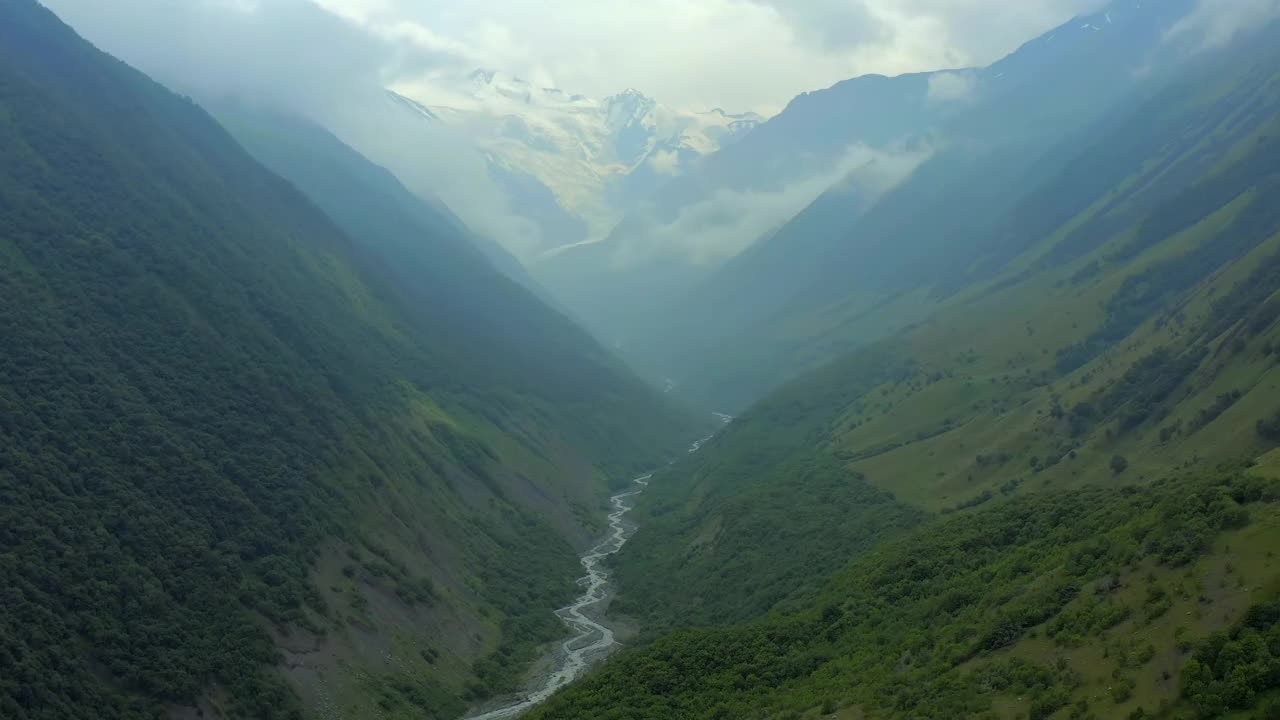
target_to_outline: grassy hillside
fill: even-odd
[[[1139,128],[1158,133],[1143,147],[1158,149],[1156,157],[1121,161],[1132,174],[1098,174],[1105,185],[1068,194],[1081,181],[1075,165],[1049,180],[1028,206],[1054,196],[1083,208],[1003,262],[999,271],[930,303],[932,315],[779,391],[747,412],[700,456],[680,465],[645,498],[653,519],[623,554],[621,574],[645,598],[657,593],[679,607],[725,593],[712,574],[692,569],[742,542],[771,555],[766,567],[781,567],[794,557],[828,565],[844,560],[839,547],[811,547],[806,536],[761,543],[752,528],[767,512],[748,503],[735,510],[725,498],[756,486],[779,496],[775,506],[817,502],[832,474],[796,472],[805,467],[833,468],[852,488],[870,484],[910,507],[936,512],[957,511],[1042,488],[1080,485],[1091,480],[1138,482],[1175,470],[1256,457],[1275,445],[1273,436],[1256,428],[1275,413],[1277,259],[1280,248],[1280,165],[1273,161],[1280,84],[1274,50],[1257,56],[1253,65],[1218,62],[1154,99],[1078,155],[1078,167],[1104,166]],[[882,319],[924,304],[917,293],[886,300],[875,311]],[[660,578],[685,570],[691,577],[664,589]],[[1009,223],[1027,220],[1028,207],[1011,212]],[[809,535],[824,533],[826,525],[813,522]]]
[[[1280,166],[1274,153],[1280,112],[1280,57],[1262,40],[1195,66],[1182,79],[1105,122],[992,225],[976,246],[950,249],[957,282],[853,301],[884,338],[802,377],[749,409],[701,453],[658,477],[641,505],[642,530],[618,557],[623,606],[655,629],[644,646],[622,656],[534,717],[579,718],[1014,717],[1053,718],[1266,716],[1277,693],[1274,604],[1280,597],[1275,476],[1280,372]],[[819,356],[831,337],[802,349]]]
[[[817,449],[842,408],[881,384],[911,377],[911,363],[888,346],[868,353],[864,364],[834,368],[802,381],[803,389],[760,406],[736,420],[696,454],[657,475],[640,504],[642,530],[629,543],[617,572],[624,595],[615,606],[618,610],[644,619],[649,632],[673,625],[721,624],[757,617],[782,600],[811,591],[852,556],[912,527],[925,516],[871,485],[861,473],[847,469],[838,458]]]
[[[0,364],[0,716],[17,718],[288,717],[454,717],[470,699],[512,686],[535,644],[561,630],[549,611],[571,594],[576,552],[612,475],[657,461],[685,444],[696,425],[666,406],[580,333],[410,208],[405,225],[372,227],[356,222],[360,199],[395,205],[350,157],[347,214],[325,215],[294,187],[262,168],[203,111],[87,45],[33,1],[4,0],[0,5],[0,322],[5,338]],[[420,290],[421,279],[388,267],[425,268],[437,262],[474,284],[473,294]],[[504,344],[507,329],[485,325],[509,313],[526,334]],[[632,444],[614,445],[632,420],[643,428]]]
[[[1227,710],[1275,711],[1270,695],[1280,687],[1275,650],[1280,592],[1274,549],[1280,546],[1280,489],[1275,480],[1231,473],[1215,478],[1172,479],[1144,486],[1043,493],[992,510],[940,520],[849,565],[809,602],[779,610],[760,621],[728,628],[676,632],[619,657],[530,716],[535,719],[744,718],[1093,718],[1218,717]]]
[[[1068,338],[1089,336],[1087,318],[1106,326],[1096,293],[1065,282],[1056,289],[1034,284],[979,295],[917,328],[794,383],[742,416],[700,454],[660,476],[642,505],[644,529],[623,552],[619,575],[627,597],[622,606],[658,625],[733,621],[805,592],[850,557],[918,522],[919,512],[952,513],[1040,491],[1095,482],[1135,484],[1175,471],[1213,468],[1220,462],[1258,457],[1274,446],[1279,332],[1274,311],[1280,235],[1275,235],[1157,314],[1133,334],[1073,373],[1061,374],[1059,362],[1076,347]],[[1127,266],[1097,289],[1126,287],[1137,267]],[[1185,262],[1176,252],[1167,262]],[[737,558],[749,559],[738,572]]]

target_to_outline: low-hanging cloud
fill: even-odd
[[[372,105],[341,105],[326,115],[328,126],[339,136],[374,162],[391,170],[407,188],[420,195],[439,198],[475,232],[497,240],[510,252],[520,258],[527,258],[543,248],[542,231],[538,224],[513,208],[506,192],[493,178],[487,161],[458,130],[439,124],[426,123],[412,113],[404,112],[397,103],[383,103],[375,112]]]
[[[931,75],[928,82],[927,99],[931,104],[940,104],[969,101],[974,99],[977,90],[978,78],[975,73],[967,72],[943,72]]]
[[[200,96],[237,94],[273,98],[283,105],[307,106],[329,101],[335,93],[380,82],[393,49],[376,38],[354,30],[345,22],[305,0],[266,0],[258,3],[239,0],[190,0],[185,2],[160,0],[44,0],[47,5],[93,43],[169,85]]]
[[[603,96],[631,84],[683,108],[718,106],[736,109],[780,107],[796,93],[869,71],[889,73],[986,62],[1075,13],[1095,9],[1103,0],[825,0],[797,3],[774,0],[653,0],[647,4],[623,0],[477,0],[195,0],[46,0],[47,4],[95,43],[197,100],[235,95],[306,115],[400,176],[413,191],[439,197],[475,230],[491,236],[526,258],[543,247],[538,224],[522,217],[508,194],[490,177],[488,161],[464,139],[385,100],[382,87],[409,87],[430,73],[455,73],[483,64],[523,75],[535,82]],[[731,254],[786,220],[850,170],[851,165],[789,184],[784,190],[721,194],[699,206],[686,208],[659,250],[675,252],[681,236],[689,238],[689,256],[702,261]],[[939,79],[930,92],[935,101],[958,101],[974,89],[958,76]],[[657,174],[674,171],[669,156],[656,155],[650,167]],[[841,162],[857,164],[857,151]],[[1233,0],[1244,4],[1274,0]]]
[[[433,123],[401,104],[390,101],[383,87],[406,70],[457,62],[447,53],[390,36],[373,33],[307,0],[112,0],[45,0],[49,7],[94,43],[177,90],[211,102],[231,97],[306,117],[322,125],[374,161],[394,171],[413,192],[440,199],[475,231],[497,239],[518,255],[531,252],[540,245],[538,226],[513,211],[503,190],[492,180],[486,159],[443,124]]]
[[[468,0],[316,0],[381,32],[417,37],[420,45],[466,58],[469,63],[518,75],[542,86],[553,86],[594,97],[607,97],[626,87],[637,87],[666,104],[687,109],[754,110],[768,115],[799,94],[865,73],[891,74],[987,64],[1076,14],[1094,11],[1108,0],[742,0]]]
[[[826,48],[836,50],[852,48],[871,42],[883,42],[893,31],[865,2],[846,0],[811,0],[801,3],[790,0],[751,0],[757,3],[773,8],[794,31],[798,39],[804,42],[815,42]]]
[[[1189,41],[1195,49],[1210,50],[1227,46],[1241,34],[1269,23],[1280,17],[1280,0],[1200,0],[1195,9],[1180,21],[1169,31],[1168,39],[1179,41]]]
[[[655,173],[665,176],[673,176],[678,175],[681,169],[679,153],[673,150],[660,150],[652,154],[648,161],[649,164]]]
[[[932,154],[932,148],[923,145],[889,150],[876,150],[860,143],[846,149],[838,161],[825,170],[775,189],[736,190],[721,188],[708,198],[682,209],[672,222],[650,225],[642,242],[625,243],[615,251],[614,266],[624,267],[660,257],[673,257],[695,265],[712,264],[732,257],[745,250],[763,236],[781,226],[828,191],[857,196],[861,202],[870,202],[903,181]]]

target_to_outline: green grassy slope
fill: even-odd
[[[572,593],[574,551],[611,475],[646,465],[684,445],[695,424],[665,407],[580,333],[464,252],[427,233],[417,255],[389,245],[393,234],[354,240],[289,184],[259,166],[206,113],[89,46],[33,1],[3,0],[0,4],[0,200],[0,408],[0,716],[18,718],[152,718],[171,712],[233,717],[454,717],[469,699],[511,686],[535,643],[561,630],[549,611]],[[489,292],[491,303],[448,332],[445,315],[424,312],[412,281],[385,268],[397,258],[415,268],[441,257]],[[505,309],[552,336],[544,345],[502,345],[500,332],[475,326]],[[629,403],[642,439],[611,454],[621,429],[609,421]],[[436,296],[460,314],[476,305],[477,295]]]
[[[924,515],[895,501],[891,494],[876,489],[859,473],[845,469],[840,460],[818,448],[843,407],[878,385],[912,376],[910,363],[891,347],[868,353],[865,365],[832,368],[802,381],[804,390],[763,404],[737,419],[693,456],[656,476],[640,505],[642,530],[629,542],[617,575],[625,593],[615,607],[645,620],[650,632],[671,625],[723,624],[758,616],[786,598],[802,596],[852,556],[915,525]]]
[[[1197,87],[1220,87],[1208,112],[1201,103],[1181,103],[1187,122],[1167,121],[1171,133],[1158,143],[1162,162],[1145,162],[1120,184],[1129,202],[1114,204],[1110,187],[1096,188],[1095,201],[989,279],[953,294],[922,322],[788,386],[750,410],[700,456],[676,468],[668,483],[655,485],[645,503],[660,520],[628,546],[621,572],[648,595],[672,592],[677,607],[724,589],[697,576],[663,591],[659,578],[685,567],[718,543],[759,542],[722,521],[724,500],[748,479],[774,493],[785,484],[779,506],[818,498],[814,485],[786,468],[820,465],[878,487],[908,505],[937,512],[958,509],[1042,487],[1072,485],[1112,476],[1111,463],[1118,455],[1130,462],[1120,479],[1135,481],[1177,468],[1259,455],[1271,441],[1252,427],[1271,413],[1277,333],[1270,295],[1280,289],[1274,269],[1280,246],[1276,165],[1270,161],[1277,121],[1274,54],[1263,64],[1196,78]],[[1071,246],[1073,232],[1115,208],[1147,207],[1086,248]],[[816,561],[804,542],[765,545],[775,567],[798,555]],[[751,528],[754,513],[747,507],[737,523]],[[1170,188],[1160,183],[1176,171],[1184,178]],[[1212,162],[1205,161],[1205,138],[1214,138]],[[1167,201],[1131,190],[1140,184]],[[1049,183],[1076,182],[1070,171]],[[912,305],[920,300],[906,295],[895,302]],[[1140,112],[1133,122],[1151,125]]]
[[[1056,222],[1005,246],[1008,235],[991,238],[992,267],[974,263],[968,281],[943,292],[902,294],[882,300],[876,312],[920,318],[914,323],[783,388],[747,411],[701,453],[657,478],[641,507],[642,530],[618,557],[623,606],[660,630],[691,626],[705,629],[658,634],[546,708],[546,718],[1024,717],[1216,717],[1228,707],[1258,713],[1276,688],[1273,604],[1280,596],[1274,486],[1263,487],[1279,443],[1280,321],[1280,165],[1274,161],[1280,64],[1273,48],[1252,46],[1249,63],[1212,63],[1113,122],[1029,198],[1064,200]],[[1010,228],[1034,220],[1030,203],[1004,218]],[[1148,134],[1136,155],[1116,152],[1141,133]],[[1081,171],[1097,167],[1098,185],[1086,187]]]
[[[553,698],[534,718],[617,720],[647,718],[1086,718],[1217,717],[1225,708],[1256,709],[1280,683],[1276,675],[1277,602],[1280,592],[1274,548],[1280,547],[1280,495],[1275,480],[1230,474],[1217,479],[1184,479],[1131,488],[1096,488],[1040,494],[987,511],[938,521],[847,566],[813,601],[743,626],[676,632],[616,658],[581,684]]]

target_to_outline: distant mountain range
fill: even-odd
[[[537,193],[550,198],[576,222],[552,228],[544,224],[543,251],[606,236],[621,216],[668,179],[689,171],[699,159],[735,142],[764,120],[754,113],[735,114],[718,109],[700,113],[668,107],[632,88],[603,100],[534,85],[518,77],[493,70],[478,69],[465,76],[433,83],[429,91],[419,88],[399,91],[427,118],[457,128],[487,155],[493,174],[524,207]]]

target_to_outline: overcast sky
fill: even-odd
[[[231,96],[298,113],[323,125],[370,158],[396,172],[413,191],[443,200],[476,231],[498,240],[523,258],[555,245],[493,179],[486,156],[459,130],[442,123],[428,123],[388,100],[382,88],[422,89],[441,77],[464,77],[479,66],[518,75],[540,85],[599,98],[633,87],[677,108],[777,111],[798,94],[865,73],[891,74],[987,64],[1075,15],[1098,11],[1107,0],[41,0],[92,42],[173,88],[205,102]],[[1171,33],[1206,48],[1229,42],[1241,28],[1256,26],[1280,12],[1280,0],[1197,0],[1198,8]],[[773,196],[717,198],[744,218],[760,216],[773,225],[835,180],[820,176]],[[941,99],[969,94],[973,79],[957,72],[936,76],[929,93]],[[680,221],[702,226],[725,213],[698,211]],[[763,230],[739,231],[724,247],[739,248]],[[430,93],[408,93],[431,103]]]
[[[415,43],[464,68],[484,67],[515,73],[537,83],[601,98],[632,86],[666,103],[683,108],[775,111],[797,94],[868,72],[888,74],[988,63],[1015,49],[1018,45],[1077,14],[1097,10],[1102,0],[317,0],[329,8],[364,24],[373,31]]]
[[[191,42],[245,44],[246,38],[220,36],[226,23],[211,22],[212,11],[254,14],[252,8],[280,11],[285,7],[313,1],[348,20],[375,41],[362,46],[348,38],[338,48],[330,44],[331,29],[313,20],[291,29],[278,42],[279,47],[316,46],[304,52],[333,57],[320,68],[331,71],[343,51],[359,50],[361,65],[381,51],[389,83],[407,83],[433,74],[464,73],[481,66],[519,75],[538,84],[600,98],[633,87],[680,108],[777,111],[798,93],[828,86],[840,80],[870,72],[887,74],[989,63],[1056,24],[1102,6],[1102,0],[110,0],[44,0],[94,39],[107,26],[138,41],[188,36]],[[241,52],[273,53],[275,41],[265,30],[248,39],[260,47],[240,47]]]

